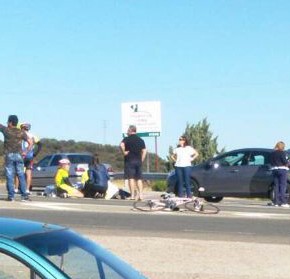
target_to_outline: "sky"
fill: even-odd
[[[17,114],[21,122],[31,122],[32,132],[42,138],[54,138],[60,140],[88,141],[101,144],[119,145],[122,138],[122,126],[121,103],[159,101],[161,105],[161,133],[156,146],[154,137],[144,137],[148,150],[165,159],[168,154],[169,146],[176,146],[179,137],[184,131],[187,124],[194,125],[206,118],[214,137],[218,137],[218,149],[230,150],[247,147],[273,147],[277,141],[283,140],[290,149],[290,35],[290,0],[105,0],[101,1],[95,0],[0,0],[0,123],[6,124],[8,115]]]

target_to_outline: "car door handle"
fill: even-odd
[[[236,173],[240,171],[237,169],[233,169],[235,170],[232,170],[229,172]]]

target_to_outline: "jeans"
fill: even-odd
[[[274,171],[273,169],[274,185],[274,196],[275,194],[274,200],[274,204],[280,205],[282,204],[286,204],[288,203],[286,194],[287,186],[287,175],[288,171],[285,169],[275,169]]]
[[[178,189],[178,197],[183,197],[184,195],[183,187],[185,186],[186,190],[186,196],[190,198],[191,196],[192,198],[191,189],[190,181],[191,167],[189,166],[187,167],[176,167],[175,172],[176,170]]]
[[[5,157],[5,167],[6,181],[6,185],[8,193],[8,199],[14,199],[14,182],[15,176],[16,174],[19,180],[20,192],[23,198],[27,197],[26,188],[26,183],[24,169],[24,164],[23,159],[20,153],[7,153]]]

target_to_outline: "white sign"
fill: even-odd
[[[145,137],[156,136],[160,136],[161,130],[161,110],[159,101],[154,101],[152,102],[134,102],[122,103],[121,107],[122,111],[122,132],[123,136],[126,136],[129,125],[135,125],[137,128],[137,135]]]

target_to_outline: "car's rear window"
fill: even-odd
[[[64,158],[68,158],[70,160],[71,164],[88,164],[91,162],[92,158],[92,156],[84,154],[67,154],[69,155],[63,154],[58,154],[56,155],[55,155],[51,163],[51,166],[56,166],[59,164],[59,160]]]
[[[92,157],[89,155],[68,155],[68,158],[72,164],[87,164],[91,163]]]
[[[55,155],[51,163],[51,166],[58,166],[59,164],[59,160],[60,160],[64,157],[61,155]]]

